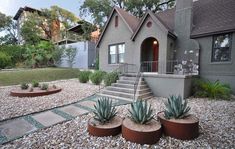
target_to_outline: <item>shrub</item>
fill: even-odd
[[[32,87],[39,87],[39,82],[34,80],[32,82]]]
[[[138,100],[137,101],[132,103],[131,106],[131,110],[130,108],[129,112],[131,116],[132,121],[133,121],[138,124],[145,124],[152,120],[153,118],[153,111],[150,104],[149,106],[147,102],[148,101]]]
[[[172,118],[179,119],[186,117],[188,112],[189,112],[190,108],[190,107],[187,106],[187,100],[183,100],[181,96],[177,96],[179,97],[173,95],[168,98],[167,102],[164,103],[166,108],[164,112],[165,118],[168,119]]]
[[[41,85],[41,90],[48,90],[48,84],[45,84],[45,83]]]
[[[15,65],[17,63],[23,62],[24,60],[23,54],[24,56],[26,49],[24,46],[20,45],[1,45],[0,48],[0,52],[4,52],[5,53],[9,56],[10,56],[12,64],[13,65]]]
[[[3,52],[0,52],[0,68],[2,68],[2,69],[6,67],[11,65],[12,63],[11,64],[11,60],[10,56]]]
[[[95,109],[94,113],[95,115],[94,119],[98,121],[102,124],[104,124],[108,122],[113,119],[116,115],[117,114],[116,109],[113,105],[112,107],[112,100],[111,100],[107,97],[103,97],[99,98],[94,107]]]
[[[90,71],[81,71],[78,76],[80,82],[83,83],[87,83],[89,81],[89,77],[91,73]]]
[[[110,86],[111,84],[116,82],[118,80],[119,76],[117,72],[113,72],[109,73],[105,76],[104,81],[104,82],[106,86]]]
[[[206,97],[212,99],[223,99],[228,100],[230,99],[232,90],[231,89],[229,85],[220,83],[218,80],[214,82],[199,80],[198,80],[194,82],[194,88],[195,96],[198,97]]]
[[[27,90],[29,87],[30,86],[26,83],[21,83],[21,89],[23,90]]]
[[[104,78],[104,77],[106,73],[102,71],[96,71],[90,75],[90,80],[91,80],[93,84],[98,85],[101,83]]]

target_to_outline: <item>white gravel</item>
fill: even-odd
[[[10,96],[10,92],[12,89],[19,88],[19,86],[15,86],[1,87],[0,90],[0,120],[11,118],[18,116],[24,115],[35,112],[40,111],[67,104],[81,100],[81,99],[93,94],[96,91],[98,91],[98,86],[90,84],[90,83],[83,84],[78,81],[78,79],[72,79],[70,80],[63,80],[50,82],[46,82],[50,85],[55,85],[58,87],[62,88],[62,91],[58,93],[50,95],[37,97],[28,97],[22,98],[14,97]]]
[[[21,148],[108,148],[106,149],[115,148],[128,148],[132,149],[145,148],[201,148],[235,148],[235,116],[234,118],[235,102],[233,101],[215,101],[204,99],[189,99],[189,104],[192,108],[191,113],[196,115],[200,120],[200,135],[197,139],[190,141],[183,141],[163,136],[157,144],[151,146],[147,145],[139,145],[125,140],[121,135],[114,137],[94,137],[90,136],[87,132],[87,121],[93,114],[84,115],[73,120],[44,129],[2,146],[2,148],[16,149]],[[155,109],[155,114],[163,109],[163,102],[164,98],[156,98],[150,101]],[[127,115],[127,110],[129,106],[124,106],[118,107],[119,115],[123,117]]]

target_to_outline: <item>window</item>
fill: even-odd
[[[231,46],[232,38],[231,34],[225,34],[221,35],[218,35],[214,36],[213,41],[212,57],[211,61],[214,62],[226,62],[231,61]]]
[[[115,27],[118,27],[118,16],[115,16]]]
[[[109,64],[113,64],[124,63],[125,46],[125,45],[126,44],[117,44],[113,45],[110,45],[109,48]]]

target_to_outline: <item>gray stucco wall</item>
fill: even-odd
[[[135,38],[134,44],[134,48],[132,48],[136,51],[131,51],[131,55],[129,55],[129,57],[133,57],[133,63],[136,64],[140,65],[141,56],[140,58],[141,52],[141,45],[146,38],[152,37],[156,39],[158,39],[157,40],[159,44],[159,57],[158,59],[159,63],[158,67],[159,73],[165,73],[166,71],[167,52],[168,31],[162,26],[158,24],[160,24],[160,22],[154,22],[152,18],[149,15],[148,17],[143,24],[143,25],[139,32]],[[152,22],[152,25],[149,29],[146,24],[150,21]]]
[[[199,42],[200,46],[200,75],[201,77],[212,81],[219,80],[224,83],[229,83],[233,90],[233,93],[235,93],[235,33],[233,33],[232,40],[231,60],[231,62],[217,63],[212,63],[211,61],[212,51],[212,47],[213,37],[211,36],[200,38],[195,39]]]
[[[71,46],[72,47],[77,49],[77,53],[75,59],[75,61],[73,65],[73,68],[87,69],[92,65],[90,64],[94,63],[95,57],[95,44],[91,42],[87,41],[83,41],[85,42],[78,42],[65,45],[67,47]],[[67,57],[63,57],[62,59],[62,63],[61,63],[60,67],[69,67],[69,65],[67,61]]]
[[[191,90],[192,80],[193,76],[181,75],[170,75],[164,74],[148,73],[144,73],[143,76],[146,82],[151,89],[152,93],[153,91],[154,96],[161,97],[168,97],[171,95],[181,95],[181,97],[186,98],[190,96],[191,94]]]
[[[133,52],[135,50],[133,44],[130,39],[130,38],[132,34],[130,30],[129,30],[127,26],[119,16],[118,27],[115,27],[115,23],[113,18],[118,14],[116,13],[115,13],[110,21],[111,21],[109,25],[106,30],[99,47],[99,66],[101,70],[107,71],[111,71],[119,66],[116,64],[108,64],[108,49],[110,44],[125,43],[125,54],[124,59],[126,63],[133,63],[133,53],[130,52]]]

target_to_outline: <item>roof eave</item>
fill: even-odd
[[[235,27],[234,29],[224,30],[220,31],[210,32],[198,34],[192,34],[191,33],[190,38],[194,39],[192,38],[199,38],[208,36],[212,36],[218,34],[222,34],[226,33],[235,32]]]

